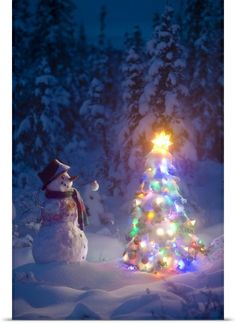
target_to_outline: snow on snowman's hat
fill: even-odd
[[[49,183],[56,179],[57,177],[70,169],[70,166],[67,165],[61,162],[57,159],[54,159],[40,172],[38,174],[39,177],[43,183],[42,190],[46,190],[45,189]]]

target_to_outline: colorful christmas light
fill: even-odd
[[[123,262],[130,267],[130,271],[136,270],[156,273],[166,271],[172,271],[179,272],[192,271],[195,262],[199,254],[206,255],[207,251],[203,242],[199,240],[195,233],[196,220],[188,217],[183,206],[187,201],[181,196],[176,176],[171,172],[176,169],[172,164],[172,157],[168,149],[172,144],[169,135],[163,131],[152,140],[153,148],[147,157],[145,172],[142,178],[139,190],[136,192],[131,216],[132,220],[131,229],[129,233],[130,240],[123,256]]]

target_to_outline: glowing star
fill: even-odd
[[[169,146],[173,144],[172,143],[170,140],[170,135],[166,134],[163,130],[161,133],[156,135],[156,136],[152,141],[153,145],[154,143],[153,151],[158,152],[165,154],[167,151],[168,153]]]

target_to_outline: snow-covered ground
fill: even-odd
[[[35,264],[29,248],[14,249],[15,266],[13,280],[14,307],[13,311],[15,319],[175,319],[208,318],[223,318],[223,258],[211,259],[205,258],[197,272],[173,275],[164,275],[160,276],[139,272],[132,272],[121,267],[119,261],[122,250],[122,246],[118,240],[94,234],[89,236],[89,241],[91,245],[88,261],[75,264],[63,264],[55,263],[43,265]],[[220,230],[219,226],[209,231],[208,239],[211,240]],[[101,255],[108,260],[101,261]]]
[[[87,232],[89,247],[87,261],[82,263],[72,264],[55,263],[40,265],[34,263],[30,247],[13,248],[13,319],[171,319],[223,319],[223,313],[223,218],[222,165],[211,161],[206,162],[197,162],[193,169],[179,176],[183,180],[188,201],[191,205],[191,209],[199,220],[198,234],[208,246],[215,239],[215,248],[209,256],[201,258],[196,272],[167,275],[157,275],[140,272],[133,272],[121,267],[120,259],[125,245],[123,238],[128,228],[128,202],[121,203],[112,198],[106,207],[114,216],[120,231],[120,236],[101,231],[100,234]]]

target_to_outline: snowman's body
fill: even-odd
[[[42,218],[42,225],[34,241],[32,252],[36,263],[62,262],[66,262],[70,263],[83,261],[86,259],[88,248],[88,241],[83,231],[79,228],[78,221],[78,209],[76,203],[72,197],[67,197],[58,199],[45,198],[42,208],[41,216]],[[69,174],[63,174],[61,179],[61,176],[50,183],[46,189],[51,191],[64,193],[69,190],[72,190],[72,181],[68,181],[64,178]]]

